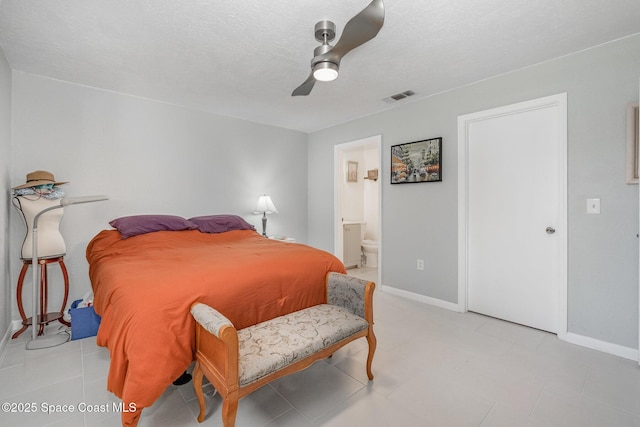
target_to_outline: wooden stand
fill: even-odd
[[[68,299],[69,287],[69,280],[67,270],[63,260],[63,256],[58,257],[43,259],[39,259],[38,263],[40,267],[40,290],[39,313],[37,321],[38,327],[38,335],[43,335],[44,331],[44,326],[56,320],[69,327],[71,325],[63,319],[64,311]],[[61,269],[64,280],[64,298],[59,312],[51,312],[47,313],[48,297],[48,285],[47,264],[58,263]],[[33,324],[32,317],[27,318],[22,301],[22,292],[24,279],[29,266],[32,264],[32,260],[22,259],[23,265],[19,276],[17,288],[17,302],[20,315],[22,319],[22,328],[13,334],[12,339],[19,337],[27,328]]]

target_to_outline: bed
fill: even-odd
[[[129,235],[124,226],[111,230],[103,230],[92,239],[87,248],[90,278],[94,294],[94,307],[102,319],[97,336],[97,344],[109,348],[111,362],[108,377],[107,388],[123,401],[123,408],[135,408],[135,412],[122,412],[123,426],[136,426],[143,408],[152,405],[168,386],[186,370],[192,362],[195,344],[195,322],[188,312],[195,301],[216,307],[239,328],[245,327],[308,307],[326,302],[325,278],[328,271],[345,272],[343,264],[330,253],[301,244],[287,243],[262,237],[251,227],[224,227],[214,232],[202,222],[194,228],[192,220],[185,220],[184,229],[152,226],[151,230]]]

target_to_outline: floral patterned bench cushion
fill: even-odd
[[[322,304],[285,315],[237,331],[238,336],[239,366],[239,385],[244,386],[300,360],[367,328],[369,324],[365,319],[351,313],[348,309],[334,305]],[[216,310],[205,304],[195,304],[191,310],[194,319],[213,335],[218,336],[222,326],[228,325],[233,326],[229,320]]]
[[[255,381],[266,375],[279,370],[367,328],[369,324],[366,320],[349,312],[346,308],[324,304],[315,306],[282,316],[238,331],[239,353],[239,385],[243,386]]]
[[[328,293],[328,304],[344,307],[354,314],[359,316],[365,318],[365,294],[367,281],[351,276],[333,272],[329,276],[327,283]]]

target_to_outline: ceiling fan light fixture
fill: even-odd
[[[323,44],[314,49],[314,55],[311,61],[311,71],[305,81],[292,92],[291,96],[305,96],[309,95],[316,81],[334,81],[338,76],[338,68],[343,57],[351,51],[374,38],[382,27],[384,22],[385,12],[383,0],[372,0],[368,5],[345,24],[340,38],[333,47],[328,43],[335,38],[335,24],[331,21],[325,20],[317,22],[314,29],[315,39]]]
[[[318,81],[322,81],[326,82],[335,80],[338,76],[338,69],[337,65],[331,62],[320,62],[315,64],[313,68],[313,77]]]

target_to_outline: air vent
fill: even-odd
[[[406,98],[415,94],[416,93],[410,90],[408,90],[401,93],[395,94],[382,100],[388,103],[392,103]]]

